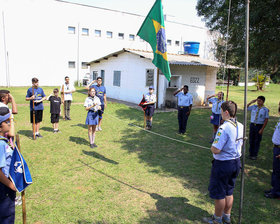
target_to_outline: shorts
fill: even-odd
[[[42,122],[43,114],[43,110],[35,110],[35,123],[39,123]],[[30,123],[33,123],[33,111],[30,111]]]
[[[15,217],[15,202],[16,192],[12,190],[6,186],[4,184],[0,183],[0,223],[7,224],[14,223]]]
[[[59,116],[61,115],[57,114],[51,114],[51,123],[58,123],[59,121]]]
[[[154,105],[147,105],[147,107],[145,111],[145,115],[151,117],[152,117],[154,113],[155,107]]]
[[[102,116],[104,112],[104,105],[101,105],[101,110],[98,110],[98,114],[100,119],[102,119],[103,116]]]
[[[211,123],[214,125],[215,125],[219,126],[221,123],[222,118],[221,114],[217,114],[213,113],[212,114],[210,122]]]
[[[235,182],[240,170],[241,165],[240,162],[240,158],[236,159],[223,161],[217,160],[213,160],[212,165],[210,181],[208,189],[210,194],[211,199],[223,199],[227,196],[231,196],[233,193],[235,185]]]

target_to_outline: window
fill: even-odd
[[[129,40],[132,41],[136,40],[135,39],[135,35],[131,34],[129,36]]]
[[[75,27],[69,26],[68,27],[68,33],[71,34],[75,34]]]
[[[146,86],[149,86],[154,85],[154,69],[146,69]]]
[[[92,74],[92,80],[96,80],[96,79],[98,76],[98,72],[97,71],[93,71]]]
[[[87,62],[82,62],[81,65],[82,69],[88,69],[88,67]]]
[[[175,45],[178,46],[180,46],[180,41],[175,41]]]
[[[82,28],[82,35],[88,36],[89,34],[89,29],[85,28]]]
[[[171,40],[167,40],[167,45],[171,45]]]
[[[113,84],[113,86],[117,86],[120,87],[121,75],[121,71],[114,71]]]
[[[118,36],[119,39],[124,39],[124,33],[119,33]]]
[[[105,80],[105,70],[101,70],[102,86],[104,86]]]
[[[69,61],[68,64],[68,68],[75,68],[75,61]]]
[[[101,37],[101,30],[95,30],[95,37]]]
[[[113,37],[113,33],[111,31],[107,31],[106,34],[107,38],[112,38]]]

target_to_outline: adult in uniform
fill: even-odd
[[[258,155],[259,150],[263,132],[267,124],[269,116],[269,109],[264,106],[265,98],[264,96],[258,96],[258,98],[253,100],[247,104],[247,110],[252,112],[251,113],[251,120],[249,138],[249,145],[250,143],[249,152],[249,159],[254,160],[256,160]],[[249,106],[254,103],[257,102],[257,105],[255,105]]]
[[[212,143],[214,139],[219,126],[220,126],[222,117],[221,116],[221,106],[224,101],[223,98],[224,98],[224,94],[223,92],[219,92],[219,93],[210,96],[206,98],[207,101],[212,104],[212,113],[210,123],[214,124],[213,125],[213,137],[211,141],[211,143]]]
[[[186,131],[187,122],[192,108],[193,98],[191,94],[189,93],[188,92],[188,86],[186,85],[185,84],[182,88],[176,91],[175,91],[173,95],[178,98],[178,114],[179,130],[179,134],[184,134]]]
[[[146,121],[146,128],[149,130],[151,130],[152,126],[152,121],[153,117],[152,117],[154,113],[156,100],[156,94],[154,94],[154,88],[153,86],[149,86],[149,91],[145,96],[145,101],[147,102],[142,105],[147,105],[147,107],[145,111]]]
[[[231,223],[230,220],[231,211],[233,204],[233,193],[236,179],[239,173],[241,164],[240,162],[242,143],[243,145],[243,125],[236,120],[237,105],[232,101],[225,101],[221,106],[222,112],[221,112],[224,122],[219,128],[212,145],[211,150],[213,154],[214,160],[212,161],[212,165],[210,181],[208,189],[210,194],[210,197],[215,200],[215,210],[214,215],[210,218],[204,218],[203,221],[209,223],[209,224],[226,223],[226,224]]]
[[[272,141],[274,145],[273,150],[273,170],[271,178],[271,183],[272,189],[265,191],[265,197],[273,199],[276,198],[280,199],[280,120],[279,120],[275,128],[274,135],[273,133]],[[280,115],[280,101],[279,104],[278,112]]]

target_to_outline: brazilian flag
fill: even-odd
[[[160,69],[167,79],[169,82],[170,80],[171,74],[168,61],[167,58],[167,53],[166,40],[164,20],[161,0],[156,0],[156,1],[143,23],[137,34],[139,36],[144,40],[148,42],[153,50],[154,56],[153,63],[156,67]]]

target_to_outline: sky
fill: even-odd
[[[202,22],[202,18],[197,16],[196,6],[197,0],[162,0],[164,14],[167,14],[169,20],[180,22],[185,24],[197,26],[204,27],[204,22]],[[63,0],[65,1],[78,3],[88,5],[105,8],[117,10],[127,12],[138,14],[146,16],[156,0]]]

